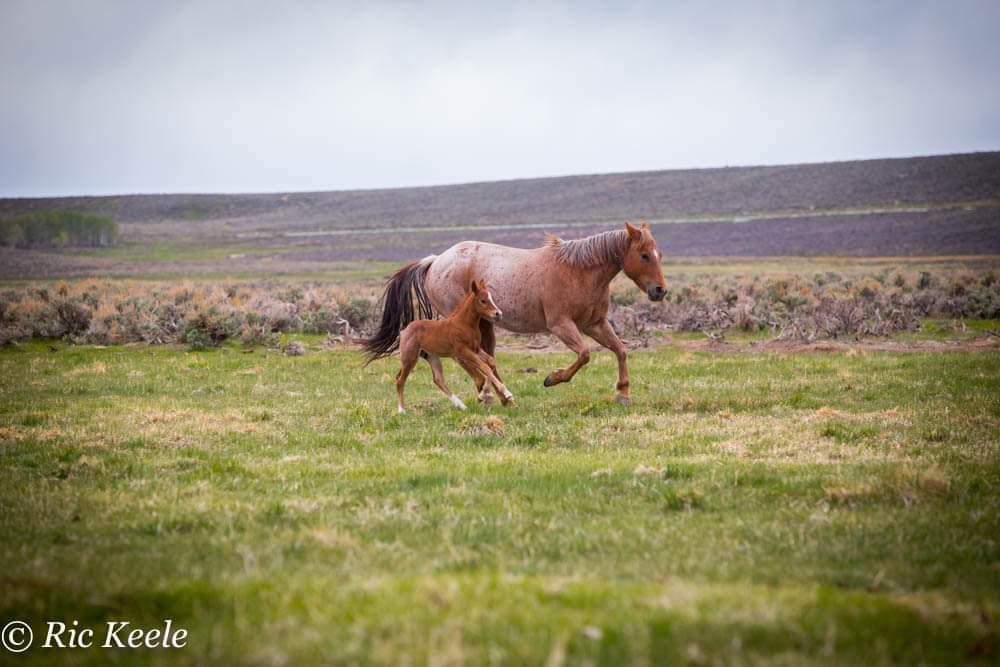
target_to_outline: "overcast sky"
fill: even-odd
[[[555,175],[712,166],[806,162],[1000,149],[1000,2],[905,2],[673,3],[479,3],[181,2],[0,0],[0,196],[161,192],[246,192],[391,187]]]

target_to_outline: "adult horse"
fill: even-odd
[[[629,405],[629,380],[626,349],[607,319],[610,283],[621,270],[654,302],[662,299],[666,291],[660,265],[661,255],[647,224],[636,227],[626,222],[624,229],[597,234],[583,239],[566,241],[550,235],[542,248],[522,249],[469,241],[458,243],[442,253],[408,264],[396,272],[386,286],[382,301],[383,311],[379,330],[363,344],[370,360],[392,354],[398,348],[400,330],[416,317],[431,318],[433,313],[450,314],[461,301],[471,279],[482,278],[490,285],[496,302],[505,315],[498,325],[517,333],[552,333],[578,355],[570,366],[554,370],[544,380],[546,388],[569,380],[589,361],[590,353],[580,334],[585,334],[617,355],[618,364],[617,401],[623,405]],[[495,336],[492,323],[482,322],[482,348],[492,355],[495,351]]]

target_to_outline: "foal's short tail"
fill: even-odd
[[[398,349],[400,332],[411,322],[417,319],[429,319],[433,317],[430,301],[425,291],[424,284],[427,272],[435,256],[430,256],[421,260],[413,262],[399,269],[387,283],[380,301],[382,312],[381,322],[376,332],[371,338],[365,339],[362,345],[367,354],[366,365],[374,360],[388,356]]]

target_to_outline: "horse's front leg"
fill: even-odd
[[[577,354],[577,358],[570,366],[552,371],[544,380],[544,386],[548,387],[571,380],[578,370],[589,362],[590,353],[588,348],[585,344],[575,323],[570,320],[564,319],[549,325],[549,331],[557,337],[566,345]]]
[[[603,319],[601,322],[585,329],[585,333],[597,342],[612,351],[616,356],[618,363],[617,402],[626,407],[630,404],[629,385],[629,377],[627,363],[627,353],[624,345],[615,333],[607,319]]]

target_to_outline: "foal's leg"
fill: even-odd
[[[500,394],[509,400],[513,400],[513,394],[509,392],[502,382],[497,369],[495,357],[484,350],[479,350],[479,358],[486,364],[492,374],[492,378],[491,382]]]
[[[456,408],[463,410],[467,409],[465,405],[459,397],[451,391],[445,382],[441,360],[439,356],[427,353],[426,358],[431,367],[433,376],[433,380],[436,386],[442,390]]]
[[[457,363],[471,376],[475,384],[478,398],[478,400],[488,405],[492,403],[492,395],[488,393],[489,386],[486,377],[480,370],[478,364],[474,363],[475,356],[467,357],[457,353],[454,358]]]
[[[479,325],[481,336],[481,346],[482,350],[492,357],[495,354],[496,342],[495,328],[493,323],[485,319],[480,319]],[[483,403],[488,405],[493,402],[493,398],[490,392],[490,384],[486,382],[486,388],[485,392],[480,399]],[[494,373],[499,380],[499,375],[495,370],[494,365]],[[483,387],[477,387],[480,391]]]
[[[575,323],[568,319],[549,324],[549,331],[556,336],[573,351],[577,353],[577,359],[570,366],[552,371],[544,380],[544,386],[548,387],[571,380],[578,370],[589,362],[590,353],[588,348],[585,344]]]
[[[490,356],[485,354],[481,351],[475,352],[468,350],[455,357],[457,359],[461,358],[463,362],[476,371],[473,377],[480,376],[486,388],[492,385],[500,396],[502,404],[507,405],[514,399],[513,395],[499,379],[495,374],[491,365],[495,365]],[[477,379],[477,387],[481,381]]]
[[[615,333],[608,320],[604,319],[600,323],[586,329],[585,333],[615,354],[618,362],[618,381],[616,387],[618,393],[616,401],[620,404],[627,407],[630,403],[629,386],[629,376],[627,364],[627,354],[624,345]]]
[[[420,349],[417,341],[411,338],[401,336],[400,349],[400,355],[401,367],[396,378],[396,382],[398,401],[398,414],[406,413],[403,395],[405,384],[407,377],[418,361]]]

